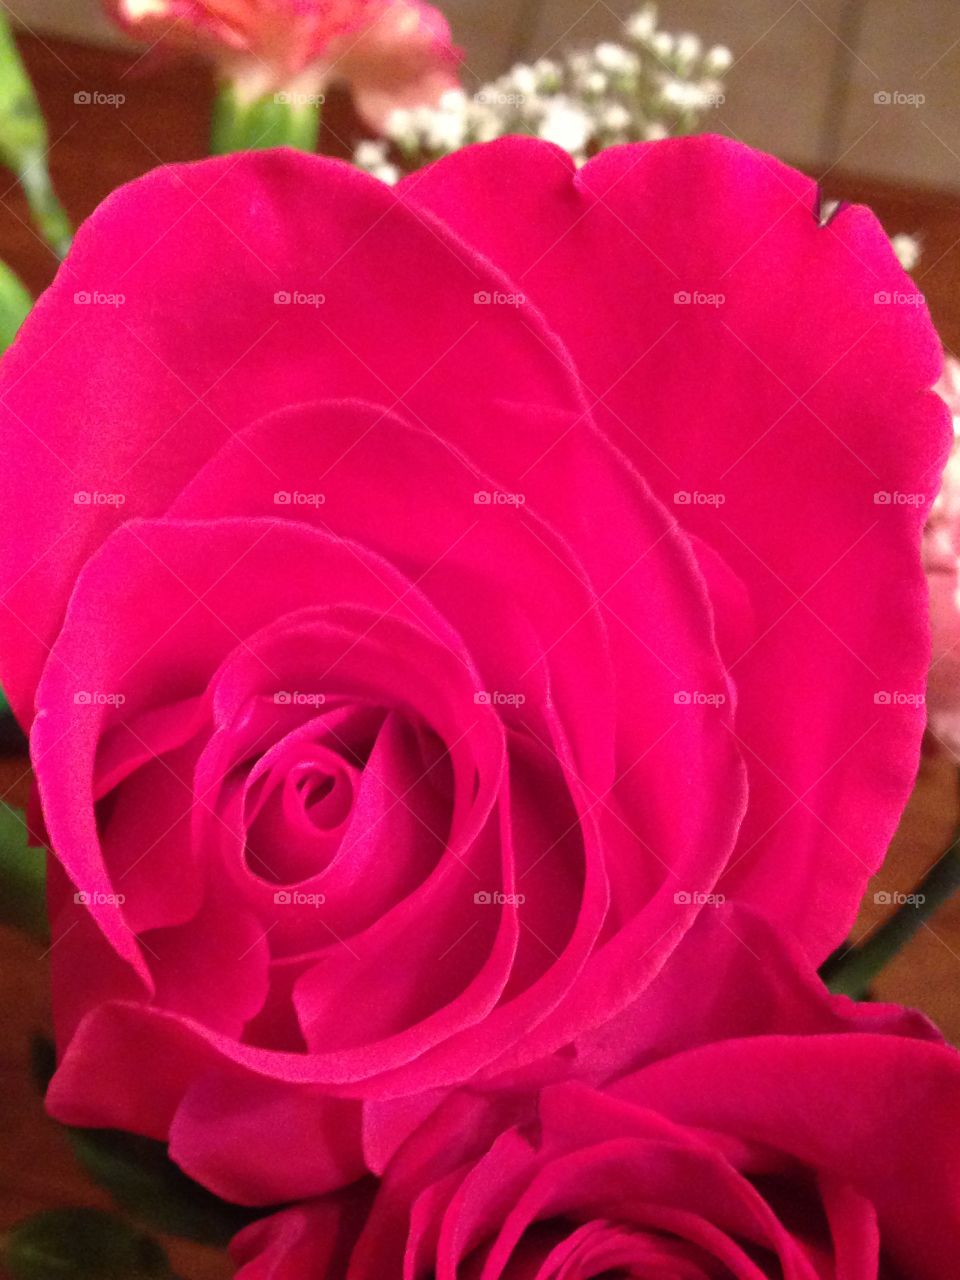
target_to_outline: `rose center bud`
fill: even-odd
[[[247,862],[252,872],[273,883],[295,883],[321,873],[337,858],[345,825],[353,806],[357,769],[332,748],[314,743],[293,743],[291,751],[284,753],[254,782],[248,803]]]

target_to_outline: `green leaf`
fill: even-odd
[[[109,1192],[117,1204],[133,1217],[161,1232],[223,1247],[237,1232],[270,1209],[253,1210],[225,1202],[192,1180],[170,1158],[164,1143],[117,1130],[64,1127],[75,1156],[92,1181]],[[46,1036],[36,1035],[31,1045],[31,1071],[40,1093],[44,1095],[57,1065],[54,1045]]]
[[[66,214],[53,190],[46,160],[49,147],[46,125],[32,86],[21,59],[8,22],[5,17],[0,16],[0,161],[16,173],[24,187],[34,219],[47,241],[59,256],[64,256],[71,240],[72,230]]]
[[[173,1276],[165,1251],[156,1241],[136,1230],[114,1215],[91,1209],[76,1208],[44,1212],[28,1219],[12,1229],[4,1239],[2,1250],[3,1263],[13,1280],[172,1280]]]
[[[280,92],[253,100],[245,100],[231,83],[222,86],[215,101],[211,132],[211,151],[215,156],[239,151],[287,146],[309,152],[316,150],[320,121],[321,96]]]
[[[75,1155],[93,1181],[108,1190],[118,1205],[133,1217],[159,1231],[204,1243],[223,1246],[240,1230],[266,1211],[252,1211],[223,1201],[192,1180],[171,1160],[163,1143],[116,1130],[67,1128],[67,1133]]]
[[[0,352],[5,351],[10,345],[33,304],[32,297],[17,275],[4,263],[0,260]],[[0,689],[0,715],[7,714],[10,709],[5,695]]]
[[[0,923],[15,926],[43,941],[50,940],[45,901],[46,858],[44,850],[28,846],[26,826],[23,813],[0,802]]]

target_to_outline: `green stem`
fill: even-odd
[[[222,86],[215,101],[211,129],[211,152],[217,156],[238,151],[286,146],[309,152],[316,151],[321,115],[322,96],[280,92],[253,100],[245,100],[231,83]]]
[[[67,214],[53,189],[45,158],[42,154],[27,156],[17,175],[25,191],[33,217],[47,242],[61,260],[66,255],[71,243],[73,231]]]
[[[831,991],[858,999],[865,998],[874,979],[916,934],[922,926],[960,887],[960,826],[949,846],[910,896],[914,901],[905,903],[859,947],[855,947],[828,960],[821,970],[821,976]]]

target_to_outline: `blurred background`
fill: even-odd
[[[949,351],[960,350],[960,5],[951,0],[665,0],[658,6],[661,27],[729,47],[734,61],[724,77],[724,98],[702,126],[770,151],[821,180],[828,195],[870,204],[890,233],[917,235],[923,253],[914,273]],[[74,225],[116,186],[164,162],[207,155],[214,80],[202,62],[162,61],[116,32],[94,0],[1,0],[46,118],[52,181]],[[62,1133],[46,1120],[26,1062],[31,1035],[48,1024],[48,989],[43,947],[10,929],[0,932],[0,1187],[3,1226],[50,1205],[107,1203],[76,1167]],[[637,6],[629,0],[450,0],[442,5],[464,54],[463,79],[467,94],[520,62],[556,56],[560,49],[622,39],[622,22]],[[852,942],[868,939],[890,911],[883,898],[911,892],[949,844],[957,827],[957,772],[942,753],[924,757],[915,795],[886,864],[871,884]],[[872,989],[875,996],[923,1008],[960,1044],[960,901],[956,898],[922,924]],[[36,295],[52,279],[58,260],[31,223],[24,195],[13,176],[0,173],[0,256]],[[345,94],[332,93],[324,113],[320,150],[348,156],[364,131]],[[231,1271],[222,1256],[181,1242],[170,1249],[178,1272],[187,1277],[227,1276]],[[0,763],[0,795],[9,804],[23,804],[28,784],[27,760],[14,749]]]

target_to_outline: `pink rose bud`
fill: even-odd
[[[457,84],[458,51],[454,48],[448,23],[439,11],[417,0],[178,0],[104,0],[110,17],[132,37],[162,49],[176,49],[203,55],[214,62],[222,78],[233,83],[244,100],[252,101],[271,93],[287,94],[294,103],[317,100],[326,86],[335,80],[350,85],[358,111],[373,128],[380,129],[393,108],[436,104],[443,92]]]

